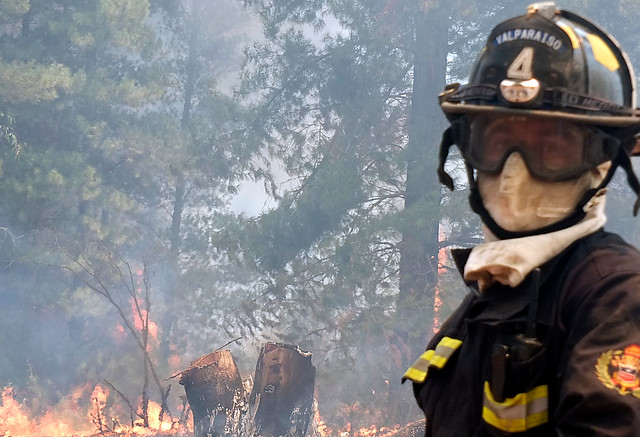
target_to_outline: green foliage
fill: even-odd
[[[346,213],[357,206],[362,200],[362,182],[357,172],[357,166],[352,162],[340,161],[336,163],[322,163],[307,180],[296,196],[281,202],[282,206],[261,216],[258,221],[253,222],[246,237],[252,252],[258,259],[260,266],[269,271],[281,269],[299,253],[313,245],[324,233],[334,231]]]
[[[112,39],[115,46],[133,50],[141,50],[149,41],[150,33],[146,32],[144,27],[139,24],[145,22],[149,14],[149,9],[150,5],[148,0],[100,0],[97,13],[103,26],[103,30],[112,35]]]
[[[25,102],[36,103],[53,100],[59,97],[60,93],[68,92],[72,83],[72,79],[69,71],[65,66],[58,64],[47,66],[37,65],[32,61],[27,63],[15,62],[7,64],[0,64],[0,95],[4,100],[9,101],[13,104],[17,104]]]
[[[29,9],[29,0],[0,0],[0,21],[7,21],[20,16],[27,12]]]
[[[150,215],[138,198],[143,189],[132,177],[117,179],[112,174],[125,163],[129,164],[128,174],[136,174],[130,152],[132,133],[146,105],[156,103],[161,96],[160,85],[152,81],[153,74],[142,74],[139,50],[150,42],[151,29],[147,22],[149,5],[145,2],[54,2],[33,0],[20,9],[17,2],[1,2],[0,9],[1,18],[8,21],[0,35],[0,98],[3,108],[2,130],[4,147],[0,148],[2,203],[0,213],[4,238],[0,244],[2,321],[2,355],[0,384],[37,382],[52,401],[56,394],[70,391],[73,386],[129,373],[136,368],[127,361],[135,356],[135,349],[125,352],[126,346],[117,344],[113,336],[119,317],[109,303],[87,293],[76,274],[69,274],[60,269],[67,253],[82,253],[82,247],[91,241],[101,240],[124,247],[133,258],[138,246],[151,242],[140,230],[158,224],[157,211]],[[18,352],[10,343],[17,340],[24,345]],[[112,350],[122,347],[122,353],[114,356]]]

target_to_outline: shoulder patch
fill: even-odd
[[[605,387],[618,391],[622,395],[631,395],[640,399],[640,346],[636,344],[632,344],[621,350],[609,350],[600,355],[595,366],[595,372],[598,379],[602,382]]]

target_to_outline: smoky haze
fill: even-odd
[[[184,389],[171,377],[199,357],[227,343],[244,376],[252,373],[263,341],[289,343],[312,352],[318,409],[333,430],[403,424],[421,418],[409,386],[399,384],[403,372],[424,349],[427,340],[466,293],[446,254],[446,248],[480,242],[479,220],[469,211],[464,188],[449,193],[436,180],[437,150],[445,123],[435,98],[447,81],[463,81],[492,26],[504,18],[523,13],[529,1],[399,1],[127,0],[95,1],[18,0],[0,3],[0,387],[11,387],[27,413],[38,418],[82,386],[78,401],[90,404],[91,389],[100,384],[112,390],[107,403],[113,414],[127,414],[125,399],[135,405],[143,392],[159,403],[161,390],[172,386],[167,403],[174,417],[180,414]],[[638,70],[639,7],[634,2],[572,1],[559,4],[611,29]],[[619,174],[608,191],[608,228],[639,246],[638,221],[631,216],[634,195]],[[451,164],[457,187],[464,187],[464,170],[458,157]]]

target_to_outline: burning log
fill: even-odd
[[[300,350],[297,346],[275,343],[264,343],[257,362],[253,389],[249,401],[249,409],[251,416],[251,428],[248,435],[269,437],[282,436],[305,436],[313,416],[313,400],[315,380],[315,369],[311,362],[311,353]]]
[[[180,384],[184,385],[186,394],[193,414],[195,437],[239,436],[243,434],[241,427],[244,421],[239,418],[245,408],[245,392],[240,374],[233,358],[229,350],[217,350],[194,361],[189,368],[181,372]]]
[[[230,352],[217,350],[194,361],[188,369],[180,372],[180,384],[184,385],[187,397],[193,413],[195,437],[237,437],[281,437],[302,437],[307,436],[315,413],[314,402],[315,369],[311,363],[311,353],[300,350],[297,346],[275,343],[264,343],[257,362],[253,387],[244,387],[238,369]],[[247,405],[247,394],[251,390]]]

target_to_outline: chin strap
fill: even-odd
[[[450,175],[446,172],[445,167],[446,162],[448,157],[451,146],[455,144],[454,138],[453,137],[452,126],[449,126],[443,133],[439,151],[439,164],[437,170],[438,177],[440,182],[452,191],[454,190],[454,184],[453,180]]]
[[[452,191],[454,190],[454,182],[450,175],[446,172],[445,167],[451,147],[455,144],[460,145],[464,139],[467,127],[465,117],[460,117],[450,121],[450,126],[443,132],[439,150],[439,164],[437,170],[438,177],[440,182]]]

